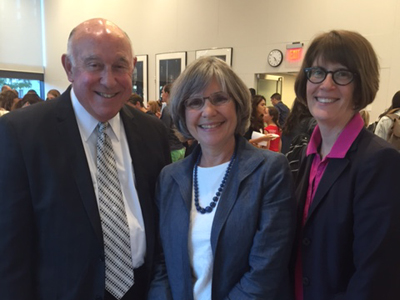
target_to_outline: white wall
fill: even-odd
[[[4,70],[34,72],[43,73],[41,19],[40,0],[0,0],[0,69]]]
[[[65,52],[68,35],[72,28],[84,20],[93,17],[103,17],[112,20],[125,30],[130,36],[137,54],[149,54],[149,100],[155,99],[155,54],[173,51],[188,51],[188,64],[194,59],[195,50],[213,47],[233,47],[233,68],[250,88],[255,86],[254,73],[280,73],[298,71],[298,67],[289,66],[285,63],[277,68],[270,68],[266,61],[268,52],[274,48],[281,49],[285,54],[286,45],[296,41],[303,42],[306,48],[309,42],[316,34],[333,29],[357,30],[371,41],[380,59],[381,67],[381,87],[376,99],[372,106],[371,120],[375,119],[390,104],[392,96],[400,87],[400,61],[397,55],[400,44],[400,18],[396,18],[399,13],[399,0],[305,0],[301,1],[289,0],[276,1],[270,0],[118,0],[111,1],[98,0],[43,0],[44,6],[45,38],[46,44],[45,71],[46,91],[53,86],[62,90],[67,87],[68,83],[60,62],[61,54]],[[27,27],[22,39],[29,39],[31,28]],[[7,55],[0,55],[0,63],[8,61]],[[1,26],[0,35],[6,30]],[[17,2],[26,0],[4,0]]]

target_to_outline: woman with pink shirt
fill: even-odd
[[[372,103],[379,88],[379,66],[377,57],[370,43],[362,36],[356,32],[337,30],[316,36],[310,45],[295,83],[295,90],[298,100],[306,104],[317,123],[303,157],[296,182],[296,191],[298,202],[298,228],[293,260],[293,274],[296,300],[328,300],[332,299],[365,300],[397,300],[400,296],[400,204],[398,193],[398,176],[394,176],[400,169],[400,154],[386,142],[365,129],[359,111]]]

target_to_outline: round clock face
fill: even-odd
[[[276,49],[275,49],[271,51],[268,56],[268,62],[270,66],[275,67],[279,66],[282,63],[283,59],[283,54],[280,50]]]

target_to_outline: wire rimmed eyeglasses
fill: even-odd
[[[306,75],[308,80],[312,83],[317,84],[322,83],[326,78],[328,74],[332,74],[332,79],[337,85],[344,86],[350,84],[354,79],[356,75],[357,77],[357,73],[350,71],[346,69],[340,69],[333,71],[329,71],[321,67],[311,67],[309,68],[305,68],[304,71]]]
[[[209,100],[211,104],[215,106],[219,106],[224,104],[228,102],[231,98],[229,94],[224,92],[216,92],[207,97],[203,97],[199,96],[192,97],[186,100],[185,100],[184,104],[186,108],[198,110],[202,109],[204,105],[206,100]]]

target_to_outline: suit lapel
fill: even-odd
[[[70,87],[61,97],[58,103],[57,110],[57,126],[60,133],[60,140],[62,141],[65,152],[68,159],[72,174],[77,186],[83,203],[95,233],[101,243],[103,238],[99,214],[91,176],[77,123],[70,98]]]
[[[182,167],[176,170],[178,171],[171,174],[178,185],[181,196],[182,201],[184,202],[184,206],[186,209],[186,213],[190,214],[192,202],[192,191],[193,185],[192,178],[193,180],[192,172],[195,162],[196,161],[200,151],[200,146],[197,146],[193,152],[189,157],[189,158],[184,160],[180,162],[182,165]]]
[[[327,167],[322,177],[315,194],[314,198],[312,202],[308,213],[307,220],[311,217],[313,213],[323,200],[325,196],[332,187],[336,181],[347,167],[350,163],[349,156],[351,156],[354,151],[356,151],[360,135],[359,134],[348,151],[345,157],[338,159],[332,158],[329,162]],[[307,174],[307,181],[309,177],[309,171]]]
[[[311,217],[312,214],[318,206],[323,200],[325,196],[345,169],[349,163],[347,159],[331,159],[328,164],[328,165],[320,182],[309,210],[307,220]]]
[[[250,147],[254,147],[248,143],[244,138],[237,138],[237,155],[230,174],[230,178],[228,178],[227,184],[221,196],[212,226],[211,239],[212,252],[215,254],[216,248],[222,229],[228,218],[230,213],[238,199],[238,193],[241,182],[251,174],[263,160],[263,156],[254,154],[254,152],[248,153]]]

